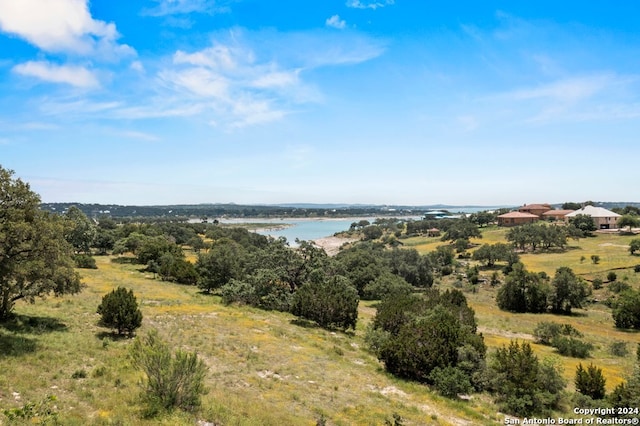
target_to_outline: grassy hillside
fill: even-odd
[[[422,385],[403,381],[388,375],[374,356],[365,350],[364,329],[375,313],[372,303],[361,303],[356,333],[333,333],[296,320],[292,315],[243,307],[222,305],[217,297],[203,295],[194,287],[161,282],[139,271],[139,266],[114,263],[106,256],[97,258],[98,270],[81,270],[87,287],[80,295],[38,301],[32,305],[20,302],[16,307],[17,319],[0,327],[0,410],[43,402],[49,394],[58,400],[42,403],[57,413],[61,425],[195,424],[198,420],[227,425],[313,425],[323,417],[329,425],[383,425],[398,413],[407,425],[442,424],[467,425],[503,423],[504,418],[486,395],[475,395],[468,401],[452,401],[438,396]],[[141,374],[132,367],[128,358],[129,339],[113,340],[107,331],[96,326],[98,317],[95,311],[103,295],[119,285],[134,289],[144,315],[141,335],[154,327],[172,346],[197,351],[209,367],[207,382],[209,393],[203,398],[203,410],[196,416],[180,413],[158,419],[142,419],[138,397]],[[585,340],[596,345],[592,359],[582,360],[556,356],[552,348],[533,344],[534,350],[542,357],[555,357],[562,366],[571,390],[577,362],[592,362],[605,370],[608,391],[631,371],[640,334],[618,331],[614,328],[609,309],[598,302],[567,317],[544,314],[512,314],[498,310],[495,304],[496,289],[487,284],[464,288],[490,350],[507,343],[513,338],[530,340],[536,324],[541,321],[568,322],[585,334]],[[570,243],[573,247],[565,253],[528,254],[521,257],[529,269],[552,274],[558,266],[566,265],[588,278],[605,275],[608,270],[615,269],[619,279],[639,288],[640,278],[630,267],[640,262],[640,258],[630,256],[625,247],[630,237],[600,235]],[[444,243],[436,239],[412,239],[406,244],[424,251]],[[610,355],[609,346],[616,341],[626,341],[630,354],[623,358]],[[486,229],[480,243],[503,241],[504,229]],[[608,295],[607,284],[593,297],[603,301]],[[590,263],[591,254],[598,254],[602,259],[598,265]],[[453,284],[453,278],[437,285],[446,288]],[[487,277],[492,271],[481,271]]]
[[[206,381],[210,391],[204,398],[203,409],[196,419],[222,424],[253,425],[315,424],[323,415],[329,425],[382,424],[397,412],[408,424],[491,424],[499,419],[494,408],[481,398],[470,403],[454,402],[436,396],[423,386],[398,380],[385,373],[376,359],[364,350],[363,329],[376,310],[369,305],[361,304],[359,328],[354,334],[333,333],[296,321],[292,315],[240,307],[220,305],[219,298],[200,294],[196,288],[157,281],[139,272],[136,266],[112,263],[109,257],[97,257],[99,270],[82,270],[87,288],[79,295],[40,301],[33,305],[20,303],[16,308],[18,319],[0,330],[0,405],[4,408],[22,407],[25,403],[42,401],[48,394],[57,396],[55,404],[62,425],[106,424],[194,424],[196,418],[181,413],[167,418],[148,420],[141,419],[138,400],[140,373],[132,368],[128,359],[129,339],[113,341],[105,330],[96,326],[98,317],[95,311],[103,295],[119,285],[134,289],[142,308],[144,319],[139,335],[154,327],[173,346],[197,351],[210,368]]]
[[[470,304],[474,309],[487,344],[492,349],[508,343],[511,338],[533,340],[532,334],[538,322],[549,321],[571,324],[585,335],[584,340],[595,345],[592,358],[585,360],[557,356],[553,348],[537,344],[532,347],[541,357],[552,356],[563,366],[569,389],[573,389],[573,380],[577,364],[592,362],[602,368],[606,378],[608,391],[617,385],[632,369],[634,364],[636,344],[640,342],[640,333],[616,330],[614,326],[610,309],[601,303],[613,294],[608,289],[606,276],[611,270],[616,273],[618,281],[623,281],[635,288],[640,288],[640,274],[634,272],[633,267],[640,263],[640,257],[630,255],[627,248],[630,240],[639,236],[621,235],[614,233],[598,233],[591,237],[578,240],[570,240],[568,250],[561,252],[539,252],[521,254],[521,260],[529,270],[537,272],[544,271],[552,277],[558,267],[567,266],[589,281],[599,276],[605,283],[602,289],[594,291],[592,299],[600,302],[588,305],[585,309],[576,309],[571,317],[548,314],[515,314],[498,310],[495,300],[498,288],[491,287],[488,283],[473,287],[467,284],[466,295]],[[505,242],[506,228],[490,227],[482,231],[482,238],[471,240],[476,245]],[[445,243],[438,238],[415,237],[407,240],[407,245],[426,253]],[[621,341],[627,344],[629,355],[623,358],[614,356],[610,353],[610,344]],[[481,270],[481,275],[488,280],[493,270]],[[596,265],[591,260],[591,255],[598,255],[601,259]]]

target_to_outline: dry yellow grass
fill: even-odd
[[[24,329],[21,336],[35,343],[15,356],[0,355],[0,401],[4,407],[18,407],[27,402],[41,401],[48,394],[56,395],[60,421],[66,425],[144,424],[191,425],[198,419],[232,425],[312,425],[322,416],[334,425],[382,424],[397,412],[409,425],[492,424],[499,420],[494,409],[488,409],[485,400],[471,401],[463,404],[435,396],[427,387],[397,379],[387,374],[374,356],[365,350],[363,336],[365,325],[376,312],[369,304],[362,303],[360,323],[355,334],[334,333],[315,327],[307,328],[294,324],[292,315],[243,307],[221,305],[218,297],[201,295],[197,288],[162,282],[139,271],[139,266],[113,263],[106,256],[97,258],[99,270],[82,270],[87,288],[80,295],[46,299],[33,305],[19,303],[16,312],[26,318],[43,317],[61,325],[60,329],[49,329],[39,333]],[[157,419],[141,419],[137,384],[142,375],[130,365],[128,355],[129,339],[111,341],[106,331],[96,326],[97,318],[95,310],[102,296],[117,286],[133,288],[145,317],[139,334],[154,328],[174,347],[197,351],[209,367],[207,382],[209,393],[203,397],[203,407],[199,416],[177,413]],[[0,342],[15,344],[0,327]],[[72,378],[79,371],[84,372],[85,378]],[[20,399],[13,398],[13,392],[19,393]]]
[[[218,297],[203,295],[194,287],[161,282],[135,265],[112,263],[110,256],[96,257],[99,270],[81,270],[87,287],[80,295],[37,301],[35,305],[19,303],[15,311],[25,318],[40,318],[51,323],[42,330],[27,327],[16,332],[0,328],[0,342],[7,351],[0,353],[0,406],[17,407],[29,401],[39,401],[50,393],[56,395],[61,419],[65,425],[146,424],[192,424],[199,419],[234,425],[312,425],[322,416],[335,425],[382,424],[395,413],[400,414],[407,424],[494,424],[502,421],[502,417],[486,395],[476,395],[469,402],[451,401],[435,395],[427,387],[395,378],[387,374],[374,356],[366,351],[363,337],[366,325],[376,315],[373,303],[361,303],[359,321],[355,334],[344,334],[296,325],[291,315],[242,307],[221,305]],[[173,346],[197,351],[210,368],[206,383],[210,392],[204,397],[202,412],[197,416],[179,413],[152,420],[141,419],[137,396],[140,373],[132,368],[128,360],[129,339],[111,341],[104,330],[97,327],[95,310],[102,296],[118,286],[133,288],[145,317],[140,334],[154,328]],[[557,357],[571,388],[576,364],[592,362],[603,369],[609,391],[631,371],[636,344],[640,342],[640,334],[624,332],[614,329],[609,308],[597,303],[568,317],[528,314],[512,314],[498,310],[495,303],[496,288],[483,284],[476,293],[466,293],[490,351],[515,339],[530,339],[537,322],[544,321],[568,322],[585,334],[585,340],[595,345],[592,358],[587,360],[558,357],[552,348],[534,344],[534,350],[542,357]],[[605,274],[607,269],[629,266],[639,262],[625,251],[626,238],[615,236],[600,236],[572,243],[578,247],[560,255],[552,253],[525,255],[521,258],[530,270],[545,270],[551,275],[558,266],[566,265],[581,273],[594,275]],[[404,244],[426,253],[443,244],[438,238],[416,239],[403,240]],[[505,230],[489,227],[475,244],[503,242]],[[626,341],[631,355],[621,359],[609,354],[608,347],[614,341]],[[619,277],[638,287],[638,274],[628,271],[618,271]],[[589,258],[591,254],[601,255],[600,265],[592,265]],[[78,371],[85,371],[86,378],[71,378]],[[604,288],[597,295],[603,299],[607,294]]]

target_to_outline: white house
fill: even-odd
[[[617,223],[621,215],[601,207],[597,207],[588,205],[580,209],[566,215],[565,217],[569,219],[578,215],[587,215],[592,217],[598,229],[618,229]]]

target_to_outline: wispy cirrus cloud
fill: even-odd
[[[120,136],[131,139],[141,140],[147,142],[156,142],[160,140],[158,136],[151,134],[143,132],[131,130],[125,131],[119,131],[116,133]]]
[[[215,0],[155,0],[157,4],[155,7],[143,9],[141,13],[142,15],[158,17],[173,15],[180,15],[194,13],[202,13],[213,14],[228,11],[228,8],[224,6],[219,6]]]
[[[380,0],[376,1],[364,0],[349,0],[345,3],[347,7],[361,9],[371,9],[375,10],[376,9],[381,8],[395,4],[395,0]]]
[[[640,76],[625,76],[608,73],[559,78],[533,87],[519,88],[484,98],[480,102],[484,109],[495,111],[511,111],[512,119],[532,124],[591,121],[602,121],[634,118],[640,116],[640,104],[636,94],[640,88]]]
[[[56,83],[62,83],[81,88],[95,88],[99,86],[99,82],[94,73],[84,67],[68,65],[60,65],[52,64],[46,61],[28,61],[28,62],[16,65],[11,69],[16,73],[25,76],[34,77],[47,82]]]

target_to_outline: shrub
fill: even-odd
[[[319,276],[318,279],[314,279],[301,286],[294,295],[291,310],[293,314],[318,323],[323,328],[337,328],[346,330],[350,328],[355,329],[357,320],[359,299],[357,290],[350,284],[346,278],[340,276],[332,277]]]
[[[97,266],[95,260],[92,256],[85,254],[79,254],[74,256],[74,261],[77,268],[88,269],[97,269]]]
[[[452,274],[453,273],[453,269],[451,265],[443,265],[440,269],[440,274],[443,276],[447,276]]]
[[[133,334],[135,330],[141,326],[143,316],[139,308],[135,297],[132,290],[128,290],[123,287],[120,287],[103,296],[101,304],[97,307],[97,313],[102,315],[98,325],[109,328],[116,329],[119,334]]]
[[[158,273],[163,281],[168,281],[192,285],[197,284],[198,276],[195,266],[190,262],[183,258],[167,252],[162,255],[157,262],[157,266],[155,265],[147,269],[151,269]]]
[[[616,328],[631,328],[640,329],[640,291],[627,290],[619,295],[618,299],[613,304],[612,315]]]
[[[593,349],[593,345],[576,338],[570,337],[559,336],[552,339],[551,346],[555,347],[561,355],[574,357],[577,358],[586,358],[590,355],[590,351]]]
[[[616,281],[617,277],[617,274],[613,271],[611,271],[607,273],[607,279],[609,282],[613,282]]]
[[[228,284],[223,285],[220,290],[221,298],[223,303],[228,305],[229,304],[237,302],[242,304],[246,304],[256,306],[257,304],[257,298],[255,288],[248,283],[234,279],[231,279]]]
[[[621,293],[629,290],[632,288],[626,282],[620,281],[615,281],[609,284],[609,290],[614,293]]]
[[[593,264],[598,264],[600,260],[600,256],[598,255],[591,255],[591,257],[590,257]]]
[[[625,357],[628,353],[627,343],[623,341],[614,341],[616,342],[612,342],[609,346],[609,351],[612,355],[620,357]]]
[[[536,338],[537,343],[547,345],[551,345],[554,338],[561,336],[566,336],[581,337],[584,335],[570,324],[560,324],[553,322],[539,322],[536,327],[533,334]]]
[[[468,375],[463,371],[455,367],[448,366],[443,368],[437,367],[432,370],[429,376],[429,380],[431,381],[438,392],[442,395],[449,398],[455,398],[460,394],[464,394],[473,390]]]
[[[537,313],[546,311],[548,306],[548,301],[551,290],[548,284],[546,277],[540,274],[527,271],[525,267],[522,263],[515,263],[512,268],[512,271],[506,275],[504,284],[499,289],[496,298],[499,309],[514,312],[532,312]]]
[[[603,287],[603,279],[598,277],[593,279],[592,284],[593,289],[597,290]]]
[[[143,389],[141,396],[147,406],[145,414],[149,416],[154,416],[165,410],[169,411],[176,408],[188,411],[194,411],[201,405],[200,396],[206,392],[204,381],[208,368],[195,352],[185,352],[178,350],[172,353],[169,345],[160,339],[156,330],[152,330],[144,339],[137,338],[130,351],[134,366],[143,370],[146,376],[146,381],[142,383]]]
[[[429,290],[424,297],[413,294],[403,294],[385,298],[380,304],[371,328],[367,332],[367,342],[388,371],[398,376],[423,382],[432,382],[437,379],[442,381],[441,386],[454,386],[449,383],[451,379],[449,372],[458,376],[458,372],[444,371],[430,377],[435,368],[458,367],[459,371],[465,374],[470,384],[475,373],[484,366],[484,358],[486,351],[482,336],[476,334],[476,324],[473,310],[469,308],[463,294],[456,290],[441,293],[435,290]],[[480,384],[480,379],[473,382]]]
[[[564,382],[557,368],[552,364],[541,364],[528,343],[520,343],[512,340],[508,347],[498,348],[492,360],[489,373],[491,378],[489,385],[491,391],[497,395],[497,401],[507,413],[519,416],[529,416],[534,413],[540,413],[557,407],[559,396],[564,386]]]
[[[37,424],[46,425],[50,424],[55,425],[59,424],[57,403],[57,397],[53,395],[49,395],[37,402],[27,402],[21,407],[9,409],[5,409],[1,412],[8,418],[10,424]],[[27,422],[19,422],[20,419],[25,420],[30,420]]]
[[[86,370],[82,369],[81,369],[74,371],[74,372],[71,377],[74,379],[80,379],[85,378],[87,377],[87,373]]]
[[[603,399],[605,395],[605,386],[606,380],[603,375],[601,369],[596,367],[592,364],[589,365],[585,371],[581,363],[577,367],[574,381],[577,391],[582,394],[590,397],[595,400]]]
[[[365,285],[362,291],[362,300],[380,300],[389,294],[403,293],[408,294],[412,292],[413,287],[402,278],[396,275],[389,273],[384,273],[372,281]]]
[[[472,267],[468,268],[466,272],[468,281],[472,284],[476,284],[478,283],[480,279],[479,270],[477,266]]]

